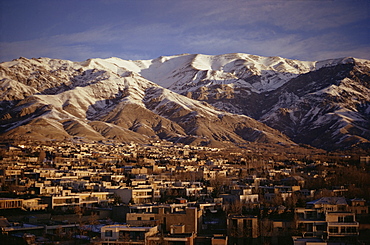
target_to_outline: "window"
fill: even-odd
[[[338,227],[329,227],[329,233],[338,233]]]
[[[130,233],[131,232],[127,231],[120,230],[119,233],[119,239],[122,241],[128,241],[132,238],[130,238]]]
[[[113,233],[112,230],[106,230],[105,233],[105,237],[112,237]]]
[[[352,215],[350,216],[345,216],[344,218],[344,222],[354,222],[354,219]]]
[[[154,220],[154,217],[150,217],[150,220]]]
[[[137,220],[140,221],[142,220],[142,217],[137,217]]]
[[[339,205],[338,207],[338,211],[346,211],[347,210],[347,206],[345,205]]]
[[[347,227],[347,233],[357,233],[357,227]]]
[[[316,225],[316,230],[319,231],[324,231],[325,229],[325,225]]]
[[[232,224],[233,228],[237,228],[237,220],[236,219],[232,219]]]
[[[136,241],[140,241],[145,240],[145,236],[144,232],[131,231],[130,233],[129,231],[129,236],[131,240]]]
[[[305,226],[305,230],[308,232],[313,232],[313,223],[306,223]]]
[[[347,216],[338,217],[338,222],[345,223],[349,223],[354,222],[354,217],[351,215]]]

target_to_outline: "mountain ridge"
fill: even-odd
[[[88,138],[93,140],[118,139],[117,135],[111,135],[112,131],[121,134],[121,139],[142,142],[152,139],[162,139],[181,143],[208,144],[212,142],[217,142],[221,145],[228,145],[232,143],[245,144],[249,139],[270,143],[276,143],[293,144],[290,140],[263,124],[241,115],[233,115],[226,112],[220,111],[206,103],[194,100],[165,89],[156,84],[149,81],[135,73],[122,70],[120,75],[108,69],[98,70],[99,63],[92,60],[81,63],[73,63],[50,59],[30,60],[21,59],[19,64],[6,64],[2,67],[3,85],[9,84],[9,80],[23,84],[23,88],[33,87],[33,89],[24,90],[34,94],[24,94],[10,104],[11,90],[3,89],[7,101],[2,100],[2,105],[1,120],[2,137],[11,139],[46,138],[53,139],[59,137],[63,140],[72,137]],[[225,126],[219,119],[226,115],[229,119]],[[204,121],[213,120],[219,127],[213,127]],[[254,137],[243,135],[242,131],[248,129]],[[39,66],[44,62],[47,65]],[[13,91],[15,96],[18,91]]]
[[[0,132],[3,138],[16,138],[16,130],[20,138],[32,135],[32,130],[41,138],[44,133],[36,132],[38,125],[48,125],[62,138],[79,137],[97,140],[112,139],[127,141],[131,140],[143,143],[150,139],[159,139],[182,143],[228,145],[238,145],[256,141],[274,144],[278,143],[287,144],[302,143],[325,149],[347,148],[360,143],[368,143],[370,139],[369,125],[370,103],[369,80],[370,61],[348,57],[323,61],[301,61],[285,59],[280,57],[264,57],[246,54],[237,53],[221,55],[186,54],[175,56],[164,56],[151,60],[128,61],[117,58],[99,59],[91,59],[81,62],[76,62],[46,58],[32,59],[22,58],[0,64],[1,89]],[[281,132],[289,136],[293,141],[286,137]],[[331,146],[326,146],[325,139]],[[356,100],[350,99],[356,95]]]

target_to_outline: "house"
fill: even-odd
[[[31,232],[42,233],[43,230],[44,232],[45,227],[42,225],[35,225],[18,222],[9,222],[6,217],[2,217],[1,215],[0,220],[0,228],[1,234],[5,235],[6,234],[25,233]]]
[[[69,190],[63,190],[62,194],[58,195],[54,195],[44,198],[48,203],[50,208],[53,209],[66,210],[75,208],[76,206],[90,208],[98,206],[107,206],[107,204],[113,202],[113,199],[111,198],[112,194],[111,192],[91,192],[73,193]]]
[[[259,235],[258,219],[257,216],[250,215],[244,216],[246,215],[229,215],[227,218],[227,226],[228,236],[237,237],[257,238]]]
[[[172,233],[164,235],[158,233],[157,235],[153,236],[147,238],[147,245],[159,245],[157,244],[164,245],[175,245],[173,244],[180,245],[194,245],[195,243],[196,234],[194,233]]]
[[[322,239],[320,238],[309,238],[297,237],[293,237],[293,244],[296,245],[327,245],[328,243]]]
[[[329,237],[349,237],[358,236],[359,234],[358,230],[359,226],[359,221],[358,223],[355,219],[355,214],[350,212],[328,212],[326,215],[327,228],[327,232]]]
[[[211,245],[227,245],[228,243],[228,236],[227,236],[216,234],[211,238]]]
[[[91,243],[95,245],[112,244],[130,244],[143,245],[147,244],[147,237],[155,235],[158,231],[158,226],[150,227],[140,227],[124,225],[106,225],[101,228],[101,238],[91,240]]]
[[[48,204],[45,204],[41,203],[41,198],[32,198],[30,199],[24,199],[23,202],[23,208],[24,208],[30,211],[41,210],[46,210],[48,206]]]
[[[23,199],[15,198],[0,198],[0,209],[7,209],[22,208],[23,206]]]
[[[177,204],[169,206],[137,206],[137,212],[132,209],[126,215],[126,220],[127,224],[134,225],[154,225],[161,224],[163,231],[170,231],[171,229],[175,229],[174,224],[182,227],[184,233],[198,233],[198,228],[199,220],[202,215],[202,210],[200,210],[196,207],[187,207],[182,204]],[[175,207],[181,207],[180,211],[176,211]]]
[[[359,228],[359,222],[356,221],[355,214],[356,213],[348,212],[348,204],[344,198],[336,197],[323,197],[323,198],[307,203],[305,208],[296,208],[295,211],[297,218],[297,229],[301,232],[303,237],[320,237],[326,239],[346,240],[346,241],[355,239],[359,234],[358,230]]]
[[[291,186],[297,186],[304,187],[305,183],[305,179],[303,177],[295,175],[294,175],[292,176],[291,176],[287,178],[281,180],[282,184],[284,185]]]
[[[222,200],[226,203],[232,203],[236,201],[238,201],[248,203],[258,203],[259,199],[259,195],[257,194],[252,194],[252,190],[251,188],[248,188],[244,189],[234,189],[229,192],[232,194],[221,194],[220,197],[224,199]]]
[[[107,189],[108,191],[112,192],[121,198],[122,202],[126,204],[131,203],[137,204],[150,203],[154,200],[160,199],[160,194],[157,190],[156,192],[152,187],[142,186],[138,186],[138,187]]]
[[[355,199],[351,199],[350,202],[349,210],[357,215],[366,214],[368,214],[368,206],[366,204],[366,200],[361,198],[353,198]]]
[[[345,198],[343,197],[323,197],[319,199],[309,202],[306,203],[306,204],[308,208],[312,208],[320,210],[324,212],[341,211],[347,211],[348,209],[348,204]]]

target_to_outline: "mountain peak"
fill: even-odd
[[[280,57],[265,57],[240,53],[218,55],[186,54],[159,57],[151,60],[125,60],[115,57],[105,59],[95,58],[80,62],[45,58],[33,59],[22,58],[0,64],[1,93],[0,122],[0,133],[4,139],[31,138],[61,138],[76,137],[96,140],[105,139],[135,140],[143,143],[149,139],[160,139],[197,144],[244,145],[249,142],[294,144],[282,132],[298,143],[303,143],[326,149],[342,148],[370,141],[369,123],[370,113],[369,91],[370,77],[370,61],[349,57],[319,61],[303,61],[287,59]],[[52,130],[46,132],[44,128]]]

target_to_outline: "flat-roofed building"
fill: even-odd
[[[100,244],[127,244],[144,245],[148,243],[146,241],[149,236],[152,236],[158,233],[158,226],[150,227],[144,227],[124,225],[109,225],[101,227],[101,237],[98,239],[94,239],[90,242],[97,245]]]
[[[23,199],[15,198],[0,198],[0,209],[7,209],[22,208],[23,206]]]
[[[258,221],[258,220],[257,216],[249,215],[229,215],[227,219],[227,231],[229,236],[235,237],[239,237],[256,238],[259,236]]]

